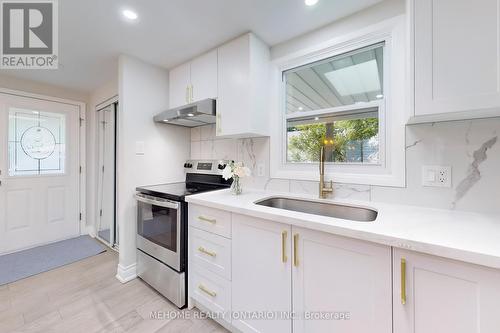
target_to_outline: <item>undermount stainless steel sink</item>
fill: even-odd
[[[265,199],[255,202],[258,205],[281,209],[300,212],[349,220],[361,222],[372,222],[376,220],[378,212],[374,210],[366,208],[323,202],[311,201],[299,199],[280,197],[273,197],[271,198]]]

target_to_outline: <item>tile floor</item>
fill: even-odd
[[[215,322],[209,319],[201,318],[197,310],[177,312],[175,307],[138,278],[126,284],[122,284],[115,278],[118,256],[113,250],[69,265],[6,285],[0,286],[0,332],[42,332],[46,333],[59,332],[63,333],[92,332],[146,332],[219,333],[228,332]],[[179,316],[172,319],[151,319],[151,312],[160,312],[160,314],[175,314]]]

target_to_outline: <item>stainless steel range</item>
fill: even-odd
[[[187,296],[187,250],[188,214],[187,204],[183,198],[188,195],[230,187],[230,181],[225,181],[221,174],[228,161],[202,160],[204,161],[188,161],[183,165],[187,175],[185,182],[137,187],[135,197],[137,201],[137,266],[138,276],[162,294],[180,308],[186,306]]]

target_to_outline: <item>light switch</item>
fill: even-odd
[[[136,155],[145,155],[145,145],[144,141],[136,141],[135,145]]]

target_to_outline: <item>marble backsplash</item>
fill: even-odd
[[[436,123],[407,126],[406,131],[406,148],[407,188],[399,188],[335,183],[335,196],[339,198],[348,198],[356,200],[388,202],[448,209],[472,211],[487,213],[500,213],[500,173],[500,143],[498,139],[500,132],[500,118],[478,120]],[[215,129],[213,124],[191,129],[191,159],[232,159],[243,162],[252,169],[253,176],[245,181],[244,186],[249,188],[266,189],[284,192],[316,194],[318,190],[318,182],[282,179],[270,179],[269,174],[269,138],[235,139],[219,139],[215,137]],[[423,165],[433,165],[452,166],[452,188],[422,187],[422,169]],[[257,169],[264,171],[258,176]]]

